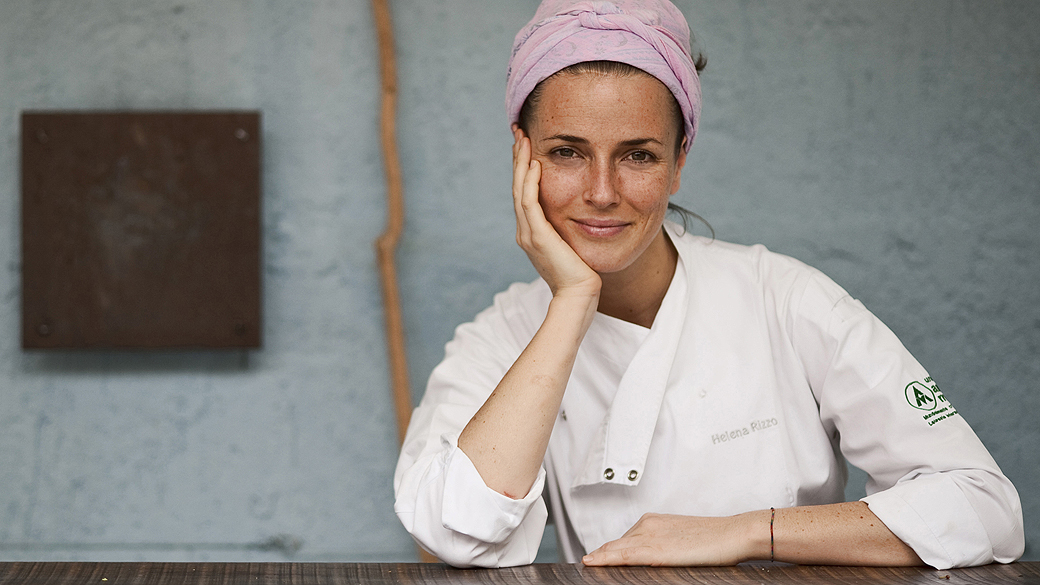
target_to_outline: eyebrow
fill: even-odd
[[[655,144],[661,146],[665,146],[659,140],[647,137],[648,138],[639,138],[622,141],[618,146],[627,147],[634,147],[649,144]],[[557,140],[585,145],[590,144],[588,140],[578,136],[563,134],[557,134],[543,139],[543,141]]]

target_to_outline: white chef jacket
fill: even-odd
[[[535,334],[544,319],[552,293],[543,281],[512,285],[473,321],[458,328],[411,421],[394,478],[397,514],[414,539],[440,559],[455,566],[513,566],[534,561],[550,503],[564,560],[570,562],[622,535],[646,512],[720,517],[758,509],[843,502],[847,460],[869,474],[866,502],[874,513],[925,562],[939,569],[1017,560],[1025,548],[1019,494],[926,371],[878,319],[821,272],[761,246],[745,247],[685,234],[669,221],[665,230],[679,252],[677,270],[650,330],[597,313],[580,347],[539,475],[527,496],[515,501],[488,488],[466,455],[456,447],[458,436]]]

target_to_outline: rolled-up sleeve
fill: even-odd
[[[809,280],[796,316],[795,335],[819,407],[821,420],[840,441],[840,449],[849,462],[868,473],[866,502],[874,514],[929,565],[939,569],[1015,561],[1024,551],[1023,517],[1018,493],[978,438],[929,375],[882,322],[821,273]]]
[[[541,496],[545,475],[542,469],[527,496],[517,500],[504,496],[487,487],[466,455],[445,437],[442,443],[443,449],[421,472],[415,485],[404,481],[398,490],[395,510],[407,530],[420,545],[446,563],[459,567],[502,567],[533,563],[548,514]]]
[[[864,498],[873,513],[902,540],[910,545],[924,562],[938,569],[981,565],[993,562],[1012,563],[1023,553],[1024,541],[1018,494],[1006,476],[982,470],[968,469],[929,474],[904,481]]]
[[[444,562],[459,567],[501,567],[528,564],[534,561],[546,522],[547,510],[541,495],[545,480],[545,469],[541,468],[529,493],[522,499],[512,499],[488,488],[469,458],[456,446],[459,434],[490,394],[533,335],[532,325],[516,308],[515,297],[526,285],[515,285],[496,298],[495,304],[477,317],[475,321],[458,327],[455,337],[446,347],[446,357],[431,375],[423,400],[413,414],[395,473],[395,511],[405,528],[421,546]]]

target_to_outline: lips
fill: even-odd
[[[616,220],[602,219],[582,219],[580,220],[574,220],[578,227],[586,234],[592,237],[601,238],[611,237],[621,233],[629,223]]]

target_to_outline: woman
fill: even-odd
[[[699,83],[684,18],[667,0],[596,1],[546,0],[516,40],[507,85],[507,108],[514,125],[514,196],[518,241],[542,278],[508,288],[472,323],[460,326],[413,417],[395,477],[397,515],[420,544],[448,563],[461,566],[509,566],[533,561],[551,503],[564,560],[592,564],[715,565],[761,560],[827,564],[911,565],[925,563],[939,568],[1015,560],[1025,547],[1018,493],[923,369],[879,321],[826,276],[794,260],[765,250],[695,237],[665,219],[669,197],[676,192],[700,114]],[[867,498],[843,503],[844,457],[870,475]]]

